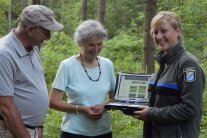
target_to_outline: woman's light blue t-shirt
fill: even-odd
[[[98,104],[102,104],[105,102],[108,92],[115,89],[115,78],[113,64],[109,59],[99,56],[98,59],[100,63],[101,75],[99,81],[91,81],[86,74],[82,65],[80,61],[78,61],[75,55],[61,62],[58,70],[52,87],[63,91],[67,93],[68,98],[68,102],[75,105],[79,105],[90,106]],[[89,118],[86,114],[82,113],[77,114],[75,113],[65,113],[61,127],[62,127],[62,131],[81,135],[92,136],[102,135],[111,131],[111,118],[109,113],[105,112],[101,119],[97,120]],[[97,79],[99,75],[99,67],[93,68],[86,68],[89,75],[92,79]]]

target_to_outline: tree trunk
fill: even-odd
[[[32,0],[32,4],[39,4],[40,5],[41,4],[41,0]]]
[[[8,28],[8,32],[12,31],[11,30],[11,24],[12,19],[12,15],[11,11],[12,13],[11,8],[12,4],[11,6],[11,0],[9,2],[8,16],[8,25],[9,23]]]
[[[22,9],[24,9],[28,4],[28,0],[22,0]]]
[[[82,6],[81,17],[82,22],[83,21],[87,19],[87,0],[82,0]]]
[[[98,13],[97,11],[98,16],[98,20],[103,24],[104,24],[105,14],[105,0],[99,0],[98,5]]]
[[[150,33],[150,27],[151,21],[154,16],[156,13],[157,0],[145,0],[144,7],[144,50],[143,48],[144,53],[143,58],[144,56],[143,63],[143,68],[144,72],[150,73],[154,73],[155,69],[155,62],[153,58],[153,56],[155,53],[155,47],[152,40]]]
[[[50,8],[51,8],[52,4],[52,0],[41,0],[41,4],[46,6]]]

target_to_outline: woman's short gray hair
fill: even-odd
[[[74,40],[77,44],[81,44],[88,41],[88,40],[94,36],[98,37],[99,38],[104,38],[102,39],[106,38],[107,32],[104,28],[102,24],[99,21],[95,20],[89,20],[82,22],[76,29],[76,30],[74,34]]]

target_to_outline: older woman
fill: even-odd
[[[205,79],[204,74],[196,58],[191,54],[184,49],[181,42],[181,22],[179,18],[175,13],[166,11],[162,11],[157,14],[152,20],[151,25],[151,29],[152,37],[156,46],[160,49],[160,52],[155,55],[155,60],[159,63],[160,67],[154,78],[151,81],[149,87],[149,107],[143,107],[143,110],[134,112],[134,117],[145,121],[144,128],[144,132],[143,137],[150,138],[198,138],[199,134],[199,130],[202,113],[202,95],[204,88],[205,83]]]
[[[56,77],[53,84],[49,101],[50,107],[59,111],[65,112],[65,113],[61,127],[62,127],[61,138],[83,138],[87,137],[100,138],[112,138],[111,127],[111,121],[110,114],[104,110],[103,106],[105,101],[108,94],[110,99],[114,96],[113,92],[115,87],[115,82],[114,71],[112,62],[108,59],[100,56],[98,56],[103,47],[103,42],[106,35],[106,31],[103,27],[98,21],[93,20],[85,21],[78,26],[74,35],[74,39],[81,49],[80,54],[71,57],[61,62],[60,66],[57,72]],[[65,91],[69,99],[67,103],[63,101],[63,95]]]

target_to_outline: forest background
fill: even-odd
[[[53,33],[51,39],[43,44],[44,45],[41,49],[41,56],[44,67],[48,91],[50,91],[57,69],[61,61],[75,54],[79,53],[79,48],[73,43],[73,34],[75,29],[82,20],[89,19],[100,19],[99,3],[104,1],[104,14],[101,16],[104,17],[103,23],[108,32],[108,38],[104,44],[105,46],[100,55],[106,57],[113,61],[115,70],[116,73],[120,71],[139,73],[142,72],[150,72],[145,68],[146,56],[145,52],[146,46],[145,34],[150,29],[146,27],[146,3],[151,4],[154,14],[165,9],[176,13],[182,18],[183,35],[184,45],[186,49],[197,57],[206,75],[207,71],[207,46],[207,0],[126,0],[0,0],[0,38],[7,34],[13,28],[17,25],[18,18],[23,8],[28,4],[37,3],[48,6],[54,11],[57,20],[64,24],[64,29],[60,32]],[[136,138],[141,136],[143,122],[126,115],[124,115],[119,111],[110,111],[112,116],[112,120],[113,136],[116,138]],[[49,110],[46,115],[46,119],[44,125],[44,138],[58,138],[60,131],[60,126],[63,113],[50,109]],[[203,97],[203,114],[201,126],[200,137],[201,138],[207,137],[207,95],[205,90]],[[158,65],[152,61],[150,65],[151,72],[156,71]],[[87,4],[87,8],[82,6],[85,1]],[[156,51],[152,45],[150,49]],[[85,13],[83,13],[84,7],[85,9]],[[148,12],[151,12],[149,7]],[[150,53],[148,57],[153,58],[151,57]],[[148,39],[148,42],[152,41]]]

